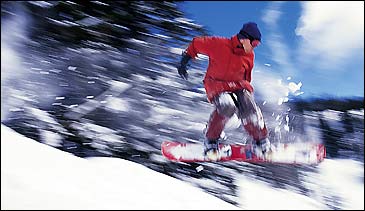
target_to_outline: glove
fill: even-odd
[[[187,80],[188,78],[187,68],[187,64],[188,64],[191,58],[190,55],[189,55],[185,52],[183,52],[182,57],[180,64],[177,68],[179,74],[183,79]]]

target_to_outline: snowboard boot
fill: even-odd
[[[219,147],[219,139],[207,139],[207,137],[204,141],[204,155],[207,159],[212,160],[218,160],[220,158]]]

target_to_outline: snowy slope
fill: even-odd
[[[364,209],[363,164],[350,160],[326,160],[318,166],[318,172],[309,174],[302,179],[313,193],[309,196],[302,195],[295,190],[274,188],[268,184],[244,175],[237,179],[239,189],[238,194],[240,202],[239,207],[234,206],[204,192],[188,183],[154,171],[136,163],[116,158],[94,158],[84,159],[37,142],[21,135],[2,124],[1,129],[1,209],[164,209],[253,209],[304,209],[308,210],[327,209]],[[328,206],[327,195],[334,195],[339,197],[338,207]]]
[[[1,209],[238,209],[238,208],[200,190],[187,183],[149,169],[139,164],[116,158],[99,158],[83,159],[27,138],[2,125],[1,130]]]

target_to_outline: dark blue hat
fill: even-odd
[[[261,43],[261,34],[259,29],[256,23],[252,22],[248,22],[244,24],[243,25],[243,26],[239,33],[237,35],[239,39],[242,39],[247,38],[251,40],[259,40]]]

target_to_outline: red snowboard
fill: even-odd
[[[169,160],[180,162],[211,162],[234,161],[238,161],[256,163],[267,163],[290,164],[317,164],[322,161],[323,161],[326,155],[324,144],[306,143],[278,144],[266,158],[257,154],[251,145],[231,144],[220,144],[220,159],[216,160],[210,160],[203,155],[204,148],[202,144],[196,143],[186,143],[170,141],[164,141],[161,146],[162,154]]]

